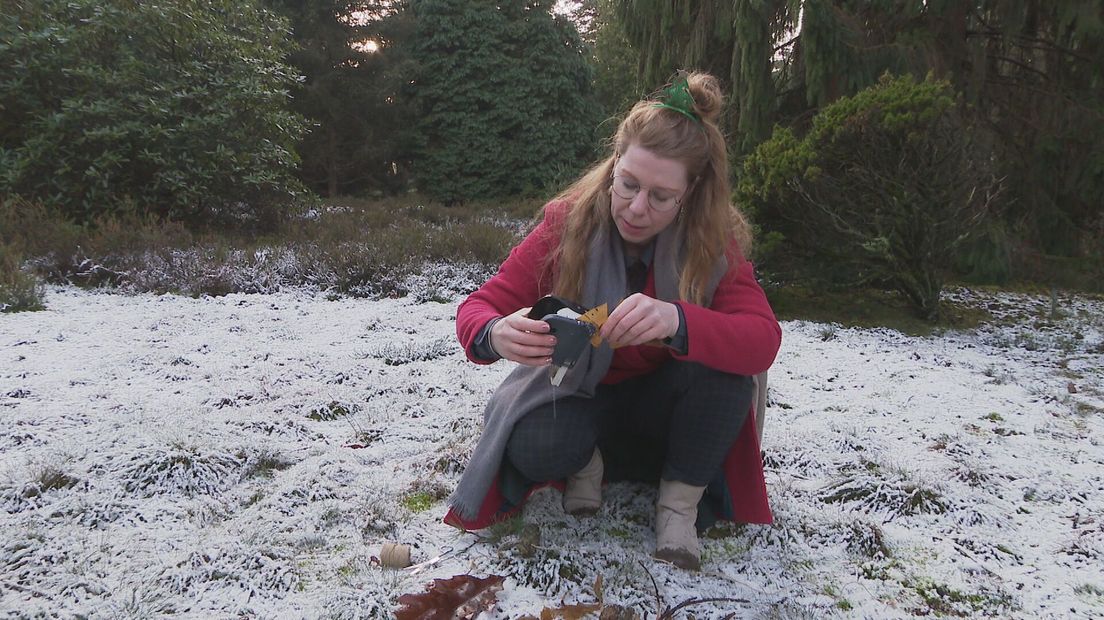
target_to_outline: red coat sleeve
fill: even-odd
[[[762,290],[754,276],[752,264],[745,260],[740,260],[730,254],[730,268],[718,285],[709,308],[682,301],[677,302],[684,314],[687,334],[687,355],[676,358],[700,363],[725,372],[744,375],[755,375],[768,369],[775,359],[781,343],[781,328]]]
[[[561,203],[551,203],[546,207],[542,221],[522,242],[512,249],[495,276],[466,298],[458,307],[456,323],[457,335],[469,359],[476,363],[485,364],[490,363],[473,356],[471,347],[480,330],[492,319],[510,314],[522,308],[529,307],[542,297],[552,292],[552,271],[548,259],[558,246],[568,205]]]

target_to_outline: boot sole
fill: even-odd
[[[700,559],[685,549],[664,548],[656,551],[655,558],[659,560],[668,562],[682,569],[692,571],[700,571],[701,564]]]
[[[596,505],[587,505],[574,507],[573,509],[568,509],[565,505],[564,509],[567,514],[577,517],[588,517],[596,515],[599,512],[600,504]]]

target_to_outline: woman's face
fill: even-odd
[[[639,249],[645,246],[674,221],[682,207],[680,203],[687,192],[689,181],[687,168],[682,162],[658,156],[653,152],[636,145],[630,145],[615,163],[611,189],[611,216],[629,250]]]

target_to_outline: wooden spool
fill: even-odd
[[[411,565],[411,549],[409,545],[388,542],[382,545],[380,556],[380,562],[383,567],[398,569],[406,568]]]

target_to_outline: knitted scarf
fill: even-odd
[[[489,400],[484,411],[484,428],[473,454],[449,503],[465,519],[474,518],[499,471],[505,450],[514,425],[527,413],[552,401],[554,397],[548,368],[518,365],[500,385]],[[611,310],[626,296],[626,265],[621,236],[611,224],[596,232],[589,241],[586,272],[580,305],[590,308],[606,303]],[[666,228],[658,236],[652,265],[657,298],[666,301],[677,301],[679,290],[679,269],[682,263],[681,230],[677,224]],[[573,368],[569,370],[554,395],[571,395],[592,398],[598,385],[607,372],[613,357],[613,350],[605,342],[598,348],[588,347]],[[722,256],[713,271],[704,305],[708,306],[717,285],[727,269],[727,260]]]

